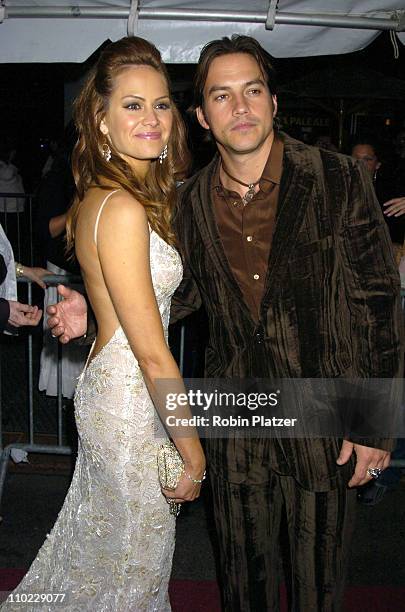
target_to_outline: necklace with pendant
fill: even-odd
[[[248,191],[240,198],[242,202],[244,207],[252,200],[255,194],[255,187],[260,183],[260,179],[253,183],[246,183],[236,178],[229,173],[225,167],[223,163],[221,163],[224,173],[235,182],[240,184],[245,187],[248,187]]]

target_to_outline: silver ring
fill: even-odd
[[[381,474],[383,470],[379,468],[369,468],[368,467],[367,472],[373,479],[378,479]]]

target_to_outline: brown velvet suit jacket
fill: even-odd
[[[387,230],[370,181],[362,167],[349,157],[308,146],[281,133],[284,143],[283,167],[276,223],[262,303],[259,325],[255,323],[229,268],[213,214],[210,189],[215,160],[182,186],[174,226],[185,265],[184,279],[173,299],[172,320],[180,319],[204,304],[209,320],[209,337],[206,352],[206,377],[267,378],[402,377],[402,325],[399,279]],[[271,441],[272,465],[277,472],[293,475],[306,489],[324,491],[333,488],[343,472],[348,479],[355,459],[343,469],[336,466],[341,440],[333,438],[301,439],[285,439]],[[232,482],[260,482],[263,476],[257,466],[263,463],[266,444],[263,440],[219,439],[207,441],[207,453],[210,469]],[[391,449],[390,440],[355,440],[373,447]]]

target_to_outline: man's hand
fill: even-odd
[[[59,337],[59,341],[63,344],[67,343],[72,339],[80,337],[86,333],[87,327],[87,306],[85,298],[78,292],[63,285],[58,285],[57,289],[59,294],[64,298],[61,302],[48,306],[47,311],[49,316],[48,325],[54,337]]]
[[[384,214],[389,217],[393,216],[397,217],[401,216],[405,214],[405,196],[391,199],[383,204],[384,210]]]
[[[10,313],[8,321],[9,324],[15,327],[28,326],[36,326],[41,319],[42,315],[42,310],[38,309],[38,307],[20,303],[16,301],[11,301],[10,299],[9,303],[10,309]]]
[[[344,465],[350,458],[353,451],[356,453],[357,459],[355,471],[351,479],[348,484],[349,487],[355,487],[360,486],[370,481],[373,478],[367,473],[367,469],[372,468],[379,468],[382,470],[386,469],[389,465],[390,461],[390,453],[381,449],[373,448],[356,444],[346,440],[344,440],[341,449],[340,454],[337,460],[338,465]]]

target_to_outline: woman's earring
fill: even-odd
[[[105,160],[105,161],[109,162],[111,158],[112,152],[111,154],[111,150],[107,142],[105,142],[102,146],[102,154]]]
[[[166,144],[163,149],[160,155],[159,156],[159,163],[162,164],[164,159],[166,159],[168,154],[168,148],[167,144]]]

